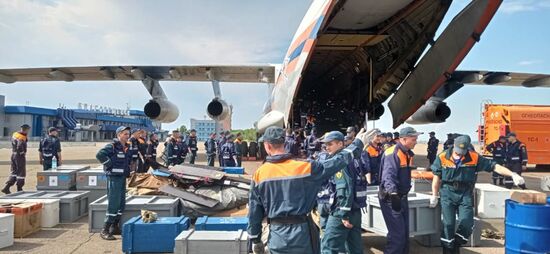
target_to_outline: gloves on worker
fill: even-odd
[[[254,254],[264,254],[265,252],[265,247],[263,243],[263,242],[259,241],[261,242],[255,243],[253,243],[252,246],[252,250]]]
[[[390,197],[392,209],[393,210],[397,212],[400,212],[401,210],[401,199],[398,194],[394,193],[393,193],[389,195],[391,196]]]
[[[430,198],[430,202],[429,207],[431,208],[435,208],[438,204],[439,201],[437,196],[431,196]]]
[[[378,133],[380,133],[380,130],[376,128],[368,131],[366,131],[363,127],[358,134],[357,133],[356,138],[362,141],[364,146],[368,144],[375,138]]]
[[[524,178],[517,174],[518,173],[513,173],[512,176],[511,175],[513,181],[516,186],[524,185],[525,183],[525,182]]]

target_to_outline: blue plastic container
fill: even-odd
[[[550,204],[543,205],[527,204],[523,204],[510,200],[506,200],[505,231],[505,246],[507,254],[514,253],[550,253]]]
[[[231,174],[244,174],[244,168],[242,167],[223,167],[223,171],[226,173]]]
[[[550,204],[550,195],[547,199],[547,204]]]
[[[183,231],[189,229],[189,219],[185,217],[160,217],[157,221],[150,223],[145,223],[141,220],[141,216],[136,216],[127,221],[123,226],[122,239],[122,251],[125,253],[141,253],[145,252],[150,253],[174,252],[175,243],[174,239]]]
[[[203,217],[198,218],[195,224],[195,230],[200,231],[236,231],[240,229],[246,230],[248,225],[248,217],[211,217],[203,216]]]

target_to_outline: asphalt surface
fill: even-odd
[[[24,238],[16,239],[14,245],[0,250],[0,253],[54,253],[58,254],[67,253],[122,253],[120,236],[116,241],[104,241],[96,233],[88,233],[88,218],[84,217],[74,223],[60,224],[54,228],[42,230]],[[96,147],[92,146],[86,147],[76,147],[64,150],[65,164],[89,164],[94,166],[99,164],[94,158],[97,151],[102,144],[100,142]],[[504,253],[504,240],[481,239],[481,247],[463,249],[461,253]],[[369,233],[363,233],[364,253],[382,253],[386,242],[385,237]],[[27,181],[26,190],[34,190],[36,185],[36,174],[41,168],[37,161],[31,158],[37,158],[36,152],[29,150],[29,159],[27,169]],[[0,148],[0,181],[4,181],[9,173],[9,150]],[[536,190],[540,189],[540,177],[550,174],[546,171],[525,173],[528,188]],[[441,249],[422,246],[411,238],[411,253],[441,253]],[[482,229],[489,229],[504,233],[503,220],[485,220],[481,222]],[[416,166],[425,167],[427,162],[424,152],[426,147],[420,145],[415,149],[416,155],[415,160]],[[244,166],[251,175],[261,162],[244,162]],[[478,182],[490,182],[490,173],[480,173]],[[198,164],[205,164],[205,156],[201,153],[198,160]]]

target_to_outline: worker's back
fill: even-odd
[[[257,187],[258,195],[261,197],[267,212],[266,217],[271,218],[285,216],[304,215],[310,212],[313,208],[317,192],[321,185],[316,180],[315,173],[312,175],[312,163],[305,161],[299,161],[288,158],[288,154],[284,155],[270,157],[255,173],[253,179]]]

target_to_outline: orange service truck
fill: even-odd
[[[550,165],[550,106],[522,105],[492,104],[485,104],[482,113],[481,124],[478,128],[479,141],[485,154],[490,155],[484,148],[489,144],[497,140],[501,135],[505,135],[510,132],[515,132],[519,140],[523,142],[527,147],[529,164],[544,165]]]

